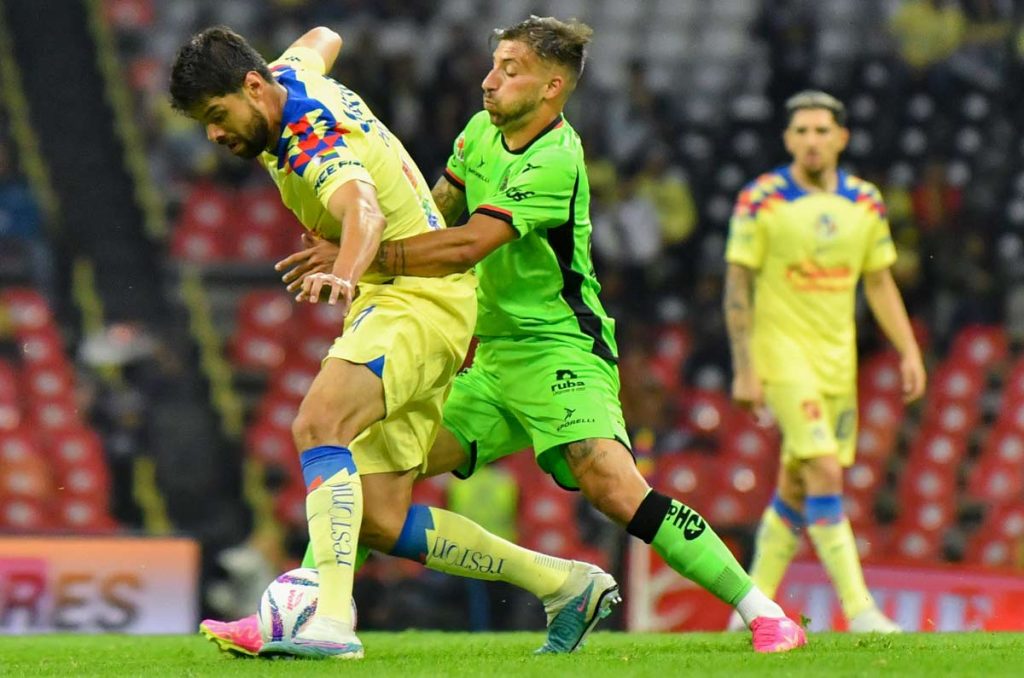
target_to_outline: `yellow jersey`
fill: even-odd
[[[444,221],[433,200],[429,188],[420,171],[401,143],[373,113],[356,93],[324,75],[325,65],[319,54],[310,48],[296,47],[288,50],[269,66],[273,76],[287,91],[288,97],[283,110],[280,137],[275,150],[262,153],[260,159],[280,191],[284,204],[295,213],[305,228],[328,240],[339,242],[342,226],[327,210],[328,199],[337,188],[351,180],[363,181],[375,187],[382,212],[387,221],[381,240],[394,240],[445,227]],[[378,283],[388,280],[379,274],[367,273],[361,282]]]
[[[758,177],[740,192],[731,220],[725,260],[755,270],[752,355],[758,376],[767,383],[812,383],[824,394],[850,393],[855,388],[856,368],[855,290],[861,274],[887,268],[896,261],[896,253],[880,191],[873,185],[840,170],[835,192],[807,192],[794,181],[787,166]]]

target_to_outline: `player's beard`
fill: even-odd
[[[523,126],[528,122],[528,117],[537,109],[539,102],[524,99],[507,108],[500,108],[495,101],[491,99],[492,108],[487,109],[493,125],[505,131],[513,130]]]
[[[244,134],[239,136],[241,147],[235,155],[245,158],[252,159],[257,157],[267,148],[270,136],[269,124],[266,117],[262,115],[258,109],[250,103],[249,105],[251,116],[250,121]]]

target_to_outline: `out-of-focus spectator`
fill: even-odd
[[[26,257],[29,263],[31,278],[37,289],[52,301],[56,301],[55,272],[52,255],[43,233],[41,215],[27,183],[16,173],[9,150],[0,138],[0,250]]]
[[[754,26],[755,35],[763,39],[768,46],[771,76],[768,94],[773,99],[783,98],[806,86],[809,74],[816,61],[816,41],[817,25],[810,4],[797,0],[767,0],[763,5],[761,14]]]
[[[900,55],[906,64],[916,71],[922,71],[952,56],[963,43],[967,27],[967,18],[957,3],[946,0],[906,0],[900,6],[890,21],[890,29],[896,41]]]
[[[925,232],[947,230],[956,226],[961,213],[963,202],[962,191],[948,182],[945,163],[933,159],[926,167],[920,182],[912,191],[912,202],[914,219],[920,229]]]
[[[662,246],[671,247],[682,245],[692,236],[697,224],[697,210],[684,173],[679,167],[671,164],[668,150],[660,146],[656,146],[647,153],[645,164],[635,179],[637,193],[651,201],[656,209],[661,229]]]

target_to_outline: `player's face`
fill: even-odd
[[[234,93],[224,96],[212,97],[198,107],[193,116],[205,126],[207,137],[211,142],[227,147],[230,152],[238,157],[257,158],[267,146],[270,136],[269,124],[266,118],[244,94]]]
[[[784,134],[786,148],[800,167],[808,173],[815,174],[834,168],[837,164],[839,155],[845,147],[849,136],[848,131],[837,123],[831,111],[824,109],[803,109],[795,112]]]
[[[493,55],[493,67],[482,82],[484,108],[488,111],[492,124],[503,129],[520,127],[526,124],[542,102],[550,79],[548,69],[525,43],[505,40],[499,43]]]

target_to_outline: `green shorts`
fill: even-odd
[[[593,438],[617,440],[630,447],[619,399],[620,384],[617,367],[602,358],[580,349],[547,341],[543,342],[492,340],[478,345],[473,365],[458,375],[443,409],[443,425],[459,439],[469,456],[468,463],[454,473],[465,479],[477,468],[532,445],[538,465],[563,487],[573,489],[578,487],[564,458],[563,448],[570,443]]]

